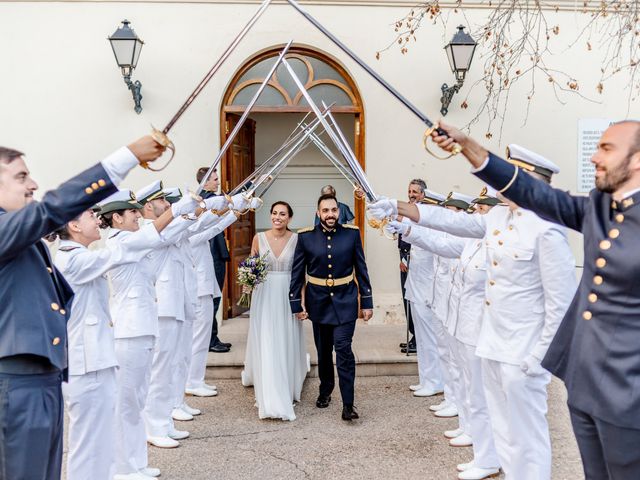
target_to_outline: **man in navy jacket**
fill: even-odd
[[[63,277],[54,266],[42,238],[116,191],[118,185],[130,170],[139,163],[153,161],[165,150],[150,137],[144,137],[126,147],[122,148],[97,164],[44,195],[41,202],[34,201],[33,194],[39,187],[31,177],[22,153],[0,146],[0,478],[14,480],[59,480],[61,471],[63,408],[61,385],[67,366],[67,337],[66,328],[73,292]]]
[[[640,348],[640,254],[640,138],[640,121],[624,121],[612,125],[603,134],[591,160],[596,169],[595,188],[588,196],[574,196],[521,173],[517,159],[503,160],[489,152],[472,139],[454,128],[443,126],[449,137],[435,135],[434,139],[442,148],[451,149],[453,140],[463,147],[463,153],[474,167],[474,173],[517,204],[535,212],[541,217],[581,232],[584,237],[584,270],[578,290],[541,365],[564,381],[568,392],[568,404],[587,479],[608,479],[623,480],[640,478]]]

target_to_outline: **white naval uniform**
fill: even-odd
[[[163,241],[159,247],[146,254],[140,262],[117,267],[108,272],[111,283],[111,305],[116,343],[116,354],[119,366],[116,377],[118,386],[118,393],[116,411],[116,474],[135,473],[148,466],[146,429],[142,413],[146,402],[156,339],[159,335],[157,301],[155,286],[158,272],[166,252],[167,244]],[[106,243],[107,248],[115,248],[135,233],[113,229]],[[176,227],[182,219],[174,220],[165,230]]]
[[[187,383],[187,388],[193,389],[200,388],[204,386],[208,350],[213,323],[213,299],[222,295],[216,279],[211,249],[208,241],[221,232],[238,219],[232,211],[221,217],[217,217],[216,224],[202,232],[194,234],[188,239],[191,245],[194,262],[196,266],[197,286],[197,300],[195,316],[195,321],[193,325],[193,338],[191,358]],[[207,211],[207,215],[214,215]]]
[[[444,230],[452,234],[483,239],[487,254],[487,277],[485,307],[476,352],[482,359],[482,375],[494,436],[495,445],[507,479],[548,480],[551,474],[551,452],[547,420],[547,386],[551,375],[539,365],[575,292],[576,283],[573,257],[569,248],[564,228],[543,220],[532,212],[518,208],[513,212],[508,207],[497,206],[484,216],[473,215],[419,206],[421,225]],[[537,365],[532,364],[526,374],[521,367],[523,361],[531,362],[532,356],[539,360]]]
[[[436,327],[438,351],[446,372],[447,386],[445,393],[445,398],[456,405],[458,413],[460,428],[470,435],[470,430],[468,410],[465,400],[467,396],[465,391],[461,365],[456,342],[453,333],[454,327],[451,326],[451,312],[457,310],[459,298],[455,294],[452,278],[459,266],[459,259],[465,244],[465,240],[442,232],[418,226],[414,226],[411,230],[406,241],[429,250],[438,258],[438,272],[451,272],[439,280],[440,284],[436,289],[436,318],[443,318]]]
[[[62,239],[54,262],[74,290],[74,295],[70,317],[67,325],[68,337],[68,358],[69,380],[63,386],[69,417],[69,451],[67,459],[67,480],[83,480],[89,478],[97,480],[111,480],[114,474],[115,447],[116,371],[117,362],[114,344],[113,324],[109,308],[109,289],[106,272],[119,265],[136,262],[150,250],[162,242],[155,228],[151,226],[140,230],[112,249],[90,250],[77,242]]]

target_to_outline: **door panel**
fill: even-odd
[[[247,310],[238,306],[237,303],[242,293],[237,281],[237,265],[250,255],[251,245],[255,229],[255,220],[253,212],[240,217],[225,233],[229,247],[230,261],[225,284],[223,318],[227,318],[236,316]],[[234,140],[226,154],[222,169],[222,184],[227,192],[231,190],[255,170],[255,121],[247,119]],[[240,117],[234,114],[227,114],[224,142],[237,123]]]

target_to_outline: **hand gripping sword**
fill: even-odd
[[[431,121],[428,117],[392,86],[351,50],[328,30],[317,20],[307,12],[300,7],[296,0],[288,0],[286,1],[337,46],[370,75],[383,87],[424,123],[428,127],[423,136],[423,144],[425,149],[434,157],[442,160],[447,159],[461,152],[463,147],[455,143],[452,149],[450,155],[442,157],[433,153],[428,146],[427,142],[430,137],[432,132],[436,131],[440,135],[447,136],[447,133]]]

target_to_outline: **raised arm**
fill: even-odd
[[[417,205],[419,216],[417,223],[421,226],[448,233],[457,237],[472,238],[483,238],[486,231],[486,227],[484,219],[482,215],[468,214],[464,212],[451,210],[437,206],[427,205]]]
[[[460,257],[466,243],[465,239],[459,237],[447,235],[443,232],[430,229],[416,225],[411,225],[405,234],[403,234],[403,240],[411,244],[429,251],[437,255],[448,258],[456,258]]]

